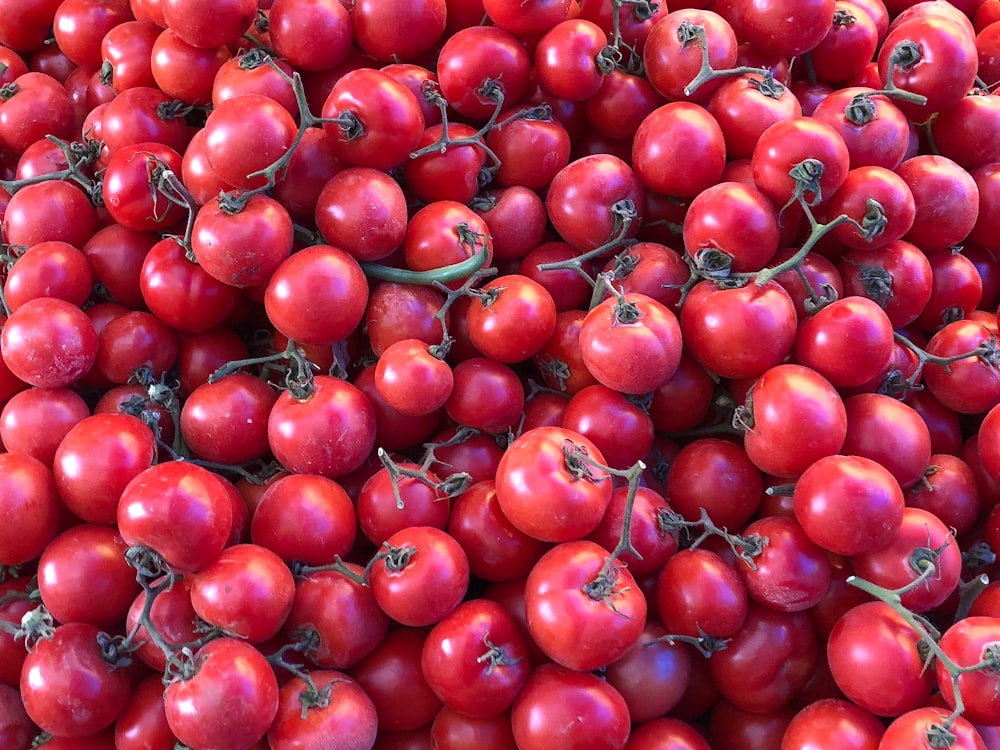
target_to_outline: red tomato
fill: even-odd
[[[346,748],[373,747],[377,734],[377,714],[374,704],[357,682],[345,674],[331,670],[311,670],[309,674],[311,682],[310,686],[300,677],[294,677],[282,686],[279,692],[277,713],[267,732],[267,746],[272,750],[288,750],[323,742],[333,736]],[[328,690],[327,700],[320,697]]]
[[[593,542],[581,540],[558,545],[541,557],[528,576],[525,591],[525,604],[529,632],[536,643],[553,661],[568,668],[583,671],[596,669],[618,659],[638,640],[646,621],[646,601],[629,570],[611,558],[608,551]]]
[[[870,712],[845,700],[837,699],[822,699],[802,708],[789,723],[781,742],[781,750],[874,750],[885,731],[883,724]]]
[[[267,732],[278,712],[278,687],[274,673],[265,658],[256,647],[234,637],[222,637],[211,641],[196,651],[189,665],[190,671],[167,686],[164,695],[164,705],[168,724],[178,740],[192,747],[242,748],[251,746]]]
[[[657,578],[656,598],[658,615],[670,633],[697,638],[703,633],[716,638],[725,638],[738,632],[745,622],[748,609],[748,596],[745,584],[734,568],[715,553],[705,549],[694,548],[680,551],[669,559]]]
[[[604,470],[588,465],[585,459],[604,465],[603,456],[592,442],[578,433],[558,427],[539,427],[524,433],[512,442],[501,459],[496,471],[496,489],[500,508],[515,527],[535,538],[551,542],[565,542],[582,538],[598,526],[610,502],[612,493],[610,477]],[[545,504],[538,504],[537,497],[548,498]]]

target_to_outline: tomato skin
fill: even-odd
[[[380,609],[369,587],[360,585],[338,571],[318,571],[298,580],[295,584],[295,593],[292,607],[283,627],[288,636],[299,630],[312,629],[318,634],[318,645],[309,651],[308,660],[322,669],[348,669],[377,648],[385,636],[390,623],[389,617]],[[349,569],[360,576],[364,572],[360,565],[345,562]]]
[[[753,558],[753,567],[743,561],[737,562],[737,570],[742,577],[750,597],[755,601],[782,612],[800,612],[811,608],[824,597],[831,579],[831,568],[826,552],[812,542],[796,519],[779,516],[765,516],[747,525],[740,535],[747,537],[757,537],[768,540],[761,553]]]
[[[97,358],[98,350],[98,338],[90,319],[78,307],[67,301],[51,297],[39,297],[26,302],[8,317],[0,333],[0,352],[6,365],[14,375],[23,381],[37,387],[62,387],[76,382],[91,370]]]
[[[20,678],[20,693],[29,717],[43,730],[63,737],[83,737],[94,734],[110,725],[124,709],[132,690],[132,684],[127,670],[117,669],[105,659],[98,641],[100,630],[95,626],[83,623],[67,623],[56,627],[53,637],[40,640],[26,658]]]
[[[637,128],[632,147],[632,166],[640,182],[650,190],[681,198],[691,198],[718,182],[725,164],[725,141],[723,132],[715,118],[701,106],[685,102],[670,102],[651,112]]]
[[[795,513],[810,539],[820,546],[834,553],[851,556],[877,551],[888,545],[898,532],[903,518],[904,499],[900,487],[888,470],[867,457],[832,455],[819,459],[804,471],[796,483],[793,498]]]
[[[582,357],[587,368],[598,381],[609,388],[623,393],[638,395],[651,392],[663,385],[673,376],[679,366],[681,353],[681,329],[677,318],[672,311],[656,300],[639,293],[623,294],[623,303],[612,296],[591,309],[581,325],[579,338]]]
[[[709,661],[711,672],[721,693],[736,706],[748,711],[761,712],[772,711],[788,704],[813,673],[817,665],[819,648],[811,621],[804,612],[779,612],[751,601],[744,625],[732,638],[725,649],[715,653]]]
[[[792,718],[781,741],[781,750],[877,750],[878,743],[885,731],[883,724],[870,712],[850,702],[839,699],[822,699],[803,708]]]
[[[295,676],[282,686],[279,692],[277,714],[267,732],[267,746],[272,750],[296,750],[303,747],[317,747],[335,737],[340,746],[347,750],[373,747],[377,734],[377,715],[374,704],[357,682],[344,673],[332,670],[312,670],[309,677],[319,691],[331,686],[329,705],[314,706],[303,716],[303,700],[309,689],[304,680]]]
[[[445,0],[424,0],[399,8],[390,8],[381,3],[370,0],[361,0],[352,7],[352,20],[355,42],[366,54],[382,62],[397,61],[411,61],[433,48],[445,29],[447,18],[447,5]]]
[[[931,739],[931,733],[937,735],[944,723],[949,717],[950,712],[941,708],[927,706],[913,709],[896,717],[888,726],[879,745],[880,750],[901,750],[905,749],[930,750],[939,742]],[[948,746],[956,750],[986,750],[982,736],[968,719],[958,716],[950,728],[954,741]]]
[[[526,641],[513,617],[497,603],[483,598],[463,603],[435,625],[424,642],[421,659],[422,671],[430,686],[447,707],[474,718],[487,718],[500,714],[508,709],[527,678],[531,667]]]
[[[890,589],[906,586],[917,578],[919,569],[914,567],[915,560],[931,557],[936,571],[925,583],[900,595],[903,605],[915,612],[925,612],[943,603],[957,587],[961,568],[961,553],[951,530],[933,514],[915,507],[905,507],[900,529],[889,544],[881,550],[852,558],[856,573],[862,578]]]
[[[795,307],[790,296],[776,280],[761,286],[752,283],[733,289],[724,288],[709,279],[696,284],[690,291],[680,311],[680,324],[685,347],[690,355],[706,369],[721,377],[734,378],[748,378],[760,376],[770,368],[783,362],[792,349],[795,340],[797,319]]]
[[[113,526],[90,524],[79,524],[63,531],[49,543],[39,560],[38,583],[42,602],[58,623],[83,622],[102,628],[112,628],[122,621],[139,589],[135,579],[135,572],[125,560],[126,545]],[[87,597],[80,596],[82,591],[87,591]]]
[[[208,623],[255,644],[268,640],[279,632],[291,608],[295,590],[295,583],[288,568],[278,555],[270,550],[255,544],[238,544],[225,548],[216,559],[193,576],[191,591],[192,606],[199,617]]]
[[[967,617],[951,625],[941,637],[939,644],[944,653],[960,667],[968,667],[977,664],[987,656],[985,650],[989,647],[995,648],[1000,636],[1000,619],[993,617]],[[1000,704],[996,696],[997,675],[995,670],[986,669],[962,674],[958,677],[958,687],[965,705],[963,717],[969,721],[978,724],[994,725],[1000,722]],[[942,663],[938,661],[936,665],[937,682],[942,696],[949,707],[955,708],[955,686]]]
[[[414,627],[425,627],[439,622],[459,605],[465,595],[469,580],[468,560],[463,549],[453,537],[439,529],[427,526],[411,526],[392,535],[384,542],[386,546],[407,551],[409,555],[401,564],[393,561],[391,557],[381,560],[374,565],[369,575],[370,586],[378,604],[395,622]]]
[[[299,251],[285,259],[276,269],[268,282],[264,297],[264,305],[269,319],[278,331],[299,343],[329,345],[342,340],[356,328],[363,318],[368,296],[367,280],[356,260],[343,250],[329,245],[315,245]]]
[[[630,727],[627,705],[621,695],[607,683],[593,675],[568,669],[554,664],[545,664],[533,670],[521,692],[515,700],[512,711],[512,721],[517,747],[521,750],[541,750],[553,747],[587,747],[596,750],[623,750],[628,739]]]
[[[836,684],[853,703],[879,716],[895,716],[924,704],[934,684],[934,674],[925,668],[917,647],[919,637],[902,618],[883,602],[868,602],[854,607],[841,618],[830,633],[827,645],[827,657]]]
[[[182,573],[195,572],[216,558],[226,544],[232,525],[232,507],[224,485],[210,471],[186,462],[172,461],[155,465],[139,473],[125,486],[119,499],[117,521],[123,539],[130,546],[140,545],[152,548],[176,571]]]
[[[611,553],[594,543],[584,539],[558,545],[542,556],[526,579],[525,602],[529,632],[540,648],[559,665],[582,671],[596,669],[616,660],[637,641],[645,624],[646,602],[628,569],[616,563],[607,576],[610,589],[593,592],[587,585],[597,581]]]
[[[277,681],[270,666],[257,648],[237,638],[221,637],[201,647],[192,658],[197,671],[192,677],[170,683],[164,693],[164,704],[168,725],[179,740],[192,747],[209,747],[234,750],[251,746],[265,734],[276,716],[279,702]]]
[[[775,366],[763,374],[752,387],[746,398],[752,402],[753,426],[745,435],[744,443],[748,456],[763,472],[781,477],[794,478],[802,473],[818,459],[839,452],[847,433],[846,409],[838,393],[828,381],[813,370],[800,365],[788,364]]]
[[[858,386],[868,382],[884,371],[893,352],[893,329],[891,321],[879,305],[866,297],[845,297],[832,302],[799,324],[793,354],[795,361],[817,371],[838,388]]]
[[[386,74],[374,69],[362,68],[347,73],[338,79],[322,106],[322,118],[335,119],[349,113],[359,123],[362,130],[360,135],[351,138],[337,123],[324,123],[332,151],[337,158],[350,166],[389,170],[406,162],[411,152],[417,149],[425,129],[423,116],[416,98],[408,88]]]
[[[564,449],[575,446],[586,452],[590,459],[603,464],[603,456],[592,442],[578,433],[559,427],[540,427],[521,434],[505,451],[496,470],[496,491],[501,510],[516,528],[537,539],[550,542],[565,542],[583,538],[599,524],[611,500],[612,490],[609,474],[593,467],[578,480],[567,465]],[[537,501],[537,497],[546,497],[548,502],[542,507]]]

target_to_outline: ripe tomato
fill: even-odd
[[[883,724],[870,712],[850,702],[836,698],[818,700],[799,710],[788,725],[781,743],[784,750],[870,750],[877,747],[878,743],[885,731]]]
[[[0,439],[8,452],[26,454],[37,459],[47,466],[52,468],[55,455],[59,445],[69,431],[82,420],[90,415],[90,410],[82,397],[69,388],[49,389],[32,388],[17,393],[8,400],[0,413]]]
[[[955,321],[946,325],[933,335],[927,345],[928,353],[945,357],[976,351],[977,355],[951,363],[948,369],[938,366],[930,365],[924,369],[923,379],[929,391],[945,406],[962,414],[973,414],[987,412],[1000,401],[1000,375],[996,371],[993,361],[996,347],[996,335],[986,326],[972,319]]]
[[[211,747],[232,749],[249,747],[266,734],[278,711],[278,687],[274,673],[265,658],[256,647],[235,637],[221,637],[211,641],[197,650],[191,660],[191,673],[169,684],[164,693],[164,705],[168,725],[178,740],[192,747]]]
[[[402,244],[406,228],[406,200],[400,185],[384,172],[366,167],[355,167],[339,171],[324,184],[318,196],[315,209],[315,223],[327,243],[347,251],[358,261],[377,261],[388,256]]]
[[[301,677],[294,677],[282,686],[279,692],[277,713],[267,732],[267,746],[272,750],[290,750],[323,742],[333,736],[346,748],[373,747],[377,736],[377,714],[374,704],[357,682],[342,672],[330,670],[312,670],[309,674],[313,686],[308,685]],[[315,705],[309,703],[316,698],[315,691],[329,690],[328,698]]]
[[[455,539],[442,530],[432,527],[411,526],[395,533],[385,540],[383,548],[387,555],[375,563],[369,574],[369,582],[376,600],[381,608],[398,623],[415,627],[422,627],[437,623],[456,608],[465,596],[469,581],[469,565],[464,551]]]
[[[565,747],[586,746],[595,750],[624,750],[630,733],[629,712],[623,697],[611,685],[594,675],[569,669],[555,664],[545,664],[534,669],[513,704],[512,721],[517,747],[521,750],[542,750],[558,744]]]
[[[640,182],[649,190],[681,198],[691,198],[718,182],[725,165],[725,141],[723,131],[711,113],[699,106],[688,102],[671,102],[656,109],[645,118],[637,129],[632,146],[632,167]]]
[[[956,718],[947,733],[944,731],[944,723],[949,717],[950,712],[940,708],[927,706],[914,709],[896,717],[888,726],[878,747],[887,750],[930,750],[943,742],[955,750],[982,750],[986,747],[980,734],[970,721],[961,716]]]
[[[466,318],[471,342],[484,354],[494,360],[505,363],[516,363],[530,358],[542,348],[551,336],[556,326],[556,307],[551,295],[541,284],[527,277],[516,274],[507,274],[489,282],[480,289],[485,294],[470,305]]]
[[[51,638],[42,638],[26,657],[21,674],[20,691],[25,709],[32,721],[45,731],[62,737],[83,737],[94,734],[112,724],[125,708],[132,690],[132,684],[127,670],[118,668],[106,658],[99,643],[100,630],[95,626],[84,623],[67,623],[57,627]]]
[[[420,416],[430,414],[445,405],[452,393],[454,378],[451,367],[442,359],[434,355],[423,341],[411,338],[394,342],[382,352],[375,370],[375,384],[379,394],[388,406],[405,416]]]
[[[0,561],[4,565],[22,565],[37,558],[56,534],[59,522],[59,498],[51,471],[38,460],[26,454],[14,453],[1,453],[0,458],[0,505],[4,517],[18,520],[16,524],[5,524],[0,533]]]
[[[611,500],[612,490],[610,476],[603,470],[590,466],[573,453],[578,452],[592,461],[604,464],[603,456],[592,442],[578,433],[558,427],[540,427],[525,432],[513,441],[504,453],[496,472],[496,491],[501,510],[515,527],[535,538],[545,541],[562,542],[580,539],[595,529],[600,522]],[[547,497],[546,503],[538,504],[537,497]]]
[[[277,394],[267,382],[250,374],[237,372],[211,383],[204,383],[194,390],[185,401],[180,413],[180,427],[186,443],[195,456],[217,463],[236,465],[250,462],[262,457],[269,449],[267,427],[270,412],[277,399]]]
[[[172,461],[151,466],[139,473],[125,487],[118,502],[117,521],[121,535],[128,545],[149,547],[158,553],[167,565],[180,573],[194,572],[212,562],[222,550],[228,539],[232,525],[233,512],[226,488],[212,472],[188,462]]]
[[[670,633],[698,638],[703,633],[716,638],[724,638],[735,634],[744,624],[748,609],[748,596],[745,584],[734,568],[715,553],[705,549],[695,548],[680,551],[669,559],[657,578],[656,597],[658,615]]]
[[[676,9],[664,16],[650,31],[642,51],[644,68],[651,84],[663,96],[669,99],[705,102],[724,84],[722,80],[707,81],[689,95],[684,93],[684,88],[694,81],[702,66],[703,45],[690,38],[689,27],[699,27],[703,29],[710,64],[717,70],[735,67],[737,59],[737,38],[730,24],[717,12],[689,7]]]
[[[35,245],[18,255],[7,275],[3,290],[8,309],[12,312],[29,300],[40,297],[57,297],[80,307],[89,299],[93,278],[87,258],[83,253],[67,243],[59,241],[45,241]]]
[[[995,649],[1000,637],[1000,619],[992,617],[968,617],[955,623],[945,631],[939,642],[940,647],[949,658],[960,667],[968,667],[978,664],[987,657],[987,648]],[[963,697],[964,709],[963,716],[969,721],[979,724],[993,725],[1000,722],[1000,701],[997,696],[997,675],[995,670],[988,668],[959,674],[957,687]],[[943,698],[950,707],[955,708],[955,686],[942,662],[938,660],[936,668],[937,682]]]
[[[747,394],[748,430],[745,434],[744,443],[748,456],[763,472],[782,477],[793,478],[800,475],[820,458],[838,453],[846,437],[847,425],[846,412],[843,401],[832,385],[814,370],[796,364],[784,364],[771,368],[758,379]]]
[[[90,320],[80,308],[67,301],[52,297],[40,297],[25,302],[7,318],[0,334],[0,352],[6,365],[14,375],[23,381],[37,387],[62,387],[76,382],[92,368],[98,356],[98,337]]]
[[[868,458],[850,455],[831,455],[819,459],[805,470],[796,483],[793,498],[795,515],[810,539],[825,549],[838,554],[850,556],[878,551],[888,545],[899,531],[903,518],[904,500],[902,491],[892,474],[880,464]]]
[[[527,678],[531,667],[526,641],[516,621],[501,605],[487,599],[475,599],[463,603],[435,625],[424,643],[421,658],[422,671],[429,685],[447,707],[474,718],[486,718],[500,714],[508,709]]]

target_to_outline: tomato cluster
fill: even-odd
[[[0,745],[5,750],[290,750],[300,748],[795,750],[1000,749],[1000,236],[1000,0],[405,0],[0,0],[0,442]]]

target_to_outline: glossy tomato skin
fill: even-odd
[[[4,517],[17,519],[18,523],[6,524],[0,533],[0,561],[5,565],[21,565],[37,558],[56,534],[59,526],[60,502],[51,471],[37,459],[25,454],[11,453],[1,453],[0,461],[0,504]]]
[[[979,663],[987,657],[987,648],[995,648],[1000,636],[1000,618],[979,616],[959,620],[946,630],[939,643],[945,654],[960,667],[969,667]],[[1000,706],[998,702],[996,689],[997,677],[995,671],[987,668],[961,674],[958,678],[958,689],[962,696],[965,707],[963,715],[968,721],[978,724],[994,725],[1000,722]],[[942,662],[938,661],[935,669],[941,694],[948,706],[955,708],[955,686]]]
[[[752,402],[753,426],[745,435],[745,448],[752,461],[764,472],[783,477],[797,477],[818,459],[839,452],[846,436],[847,427],[846,410],[838,393],[828,381],[813,370],[799,365],[787,364],[773,367],[758,379],[746,397]]]
[[[726,288],[711,280],[705,280],[696,284],[690,291],[680,311],[680,323],[686,349],[705,369],[721,377],[734,378],[748,378],[760,376],[768,369],[781,363],[792,350],[796,334],[796,311],[790,295],[775,281],[759,286],[753,283],[737,288]]]
[[[700,106],[686,102],[670,102],[654,110],[639,125],[632,144],[632,164],[638,178],[644,186],[653,191],[682,198],[692,198],[720,180],[725,163],[725,143],[723,131],[713,116]]]
[[[464,551],[455,539],[441,529],[425,526],[411,526],[392,535],[385,541],[385,549],[390,554],[374,564],[369,575],[372,591],[380,607],[397,622],[414,627],[423,627],[437,623],[457,607],[465,595],[469,580],[469,564]]]
[[[267,746],[272,750],[292,750],[303,747],[315,746],[335,736],[343,748],[364,748],[373,746],[377,735],[377,715],[374,704],[357,682],[342,672],[331,670],[312,670],[310,677],[317,690],[330,689],[329,704],[311,707],[303,716],[303,701],[312,689],[299,677],[294,677],[282,686],[279,692],[277,714],[267,732]]]
[[[556,662],[568,668],[585,671],[599,668],[617,659],[637,641],[645,623],[647,603],[627,568],[617,565],[602,575],[611,553],[587,539],[558,545],[541,557],[528,576],[525,593],[525,602],[529,633],[546,654]]]
[[[188,462],[172,461],[155,465],[139,473],[123,489],[118,505],[117,522],[123,539],[130,546],[141,545],[155,550],[171,568],[181,573],[197,571],[215,559],[227,542],[232,525],[232,507],[225,487],[212,472]]]
[[[681,353],[681,328],[675,314],[661,303],[643,294],[634,293],[624,295],[621,301],[612,296],[592,309],[580,326],[580,348],[584,363],[593,376],[605,386],[623,393],[637,395],[648,393],[665,384],[674,374],[679,366]]]
[[[287,391],[278,396],[268,418],[268,440],[275,457],[288,469],[295,472],[319,474],[333,479],[344,475],[359,467],[373,448],[376,428],[374,411],[367,397],[354,385],[330,376],[315,376],[312,394],[305,400],[299,401]],[[325,435],[326,439],[318,442],[314,439],[317,434]]]
[[[766,516],[749,523],[740,534],[745,537],[756,537],[768,540],[760,554],[753,557],[753,566],[738,560],[736,568],[742,577],[750,597],[755,601],[782,612],[800,612],[811,608],[824,597],[831,579],[831,568],[826,552],[810,540],[796,519],[780,516]]]
[[[888,545],[897,534],[903,518],[904,500],[902,490],[890,472],[872,459],[850,455],[831,455],[818,460],[799,477],[793,495],[795,513],[810,539],[829,551],[844,555],[856,555],[876,551]]]
[[[929,695],[934,683],[933,673],[926,669],[917,647],[919,637],[902,618],[883,602],[867,602],[851,609],[840,619],[831,632],[827,644],[827,656],[836,684],[853,703],[879,716],[894,716],[922,705]]]
[[[950,712],[940,707],[919,707],[896,717],[888,726],[878,747],[888,750],[907,748],[931,749],[939,741],[931,738],[940,735],[943,724],[949,717]],[[949,730],[955,740],[949,746],[957,750],[985,750],[986,746],[981,735],[968,719],[958,716]]]
[[[817,701],[803,708],[792,718],[781,741],[781,750],[805,750],[810,747],[819,750],[874,750],[885,731],[883,724],[869,711],[842,699],[831,698]]]
[[[702,632],[722,639],[738,632],[746,620],[749,600],[746,586],[736,570],[718,555],[708,550],[696,548],[680,551],[669,559],[657,578],[656,597],[658,615],[669,632],[696,637]]]
[[[83,623],[66,623],[57,627],[52,637],[39,640],[25,660],[20,679],[20,693],[29,717],[43,730],[63,737],[83,737],[94,734],[110,725],[125,708],[132,689],[128,671],[117,669],[105,659],[98,641],[99,628]]]
[[[564,747],[588,747],[594,750],[624,750],[629,736],[629,717],[627,705],[621,695],[612,687],[594,675],[575,671],[553,664],[536,667],[513,705],[512,720],[517,747],[521,750],[540,750],[558,745]]]
[[[422,671],[430,686],[448,707],[472,718],[488,718],[507,711],[529,675],[531,664],[526,642],[516,621],[497,602],[478,598],[462,604],[434,626],[424,643],[421,659]]]
[[[170,683],[163,695],[168,725],[179,740],[192,747],[217,747],[224,748],[249,747],[263,736],[271,725],[278,710],[278,685],[271,667],[256,647],[234,637],[220,637],[201,647],[194,655],[193,660],[196,671],[193,676]]]
[[[603,464],[603,456],[592,442],[574,431],[555,427],[539,427],[524,433],[509,446],[496,470],[496,489],[500,508],[515,527],[537,539],[550,542],[565,542],[584,537],[598,525],[611,500],[612,489],[609,475],[601,469],[590,468],[577,479],[568,463],[564,450],[578,449],[584,451],[589,458]],[[537,502],[537,497],[547,497],[544,507]]]
[[[39,297],[25,303],[7,318],[0,334],[0,349],[4,362],[13,374],[26,383],[39,387],[62,387],[76,382],[91,370],[97,358],[98,340],[94,327],[86,314],[70,302],[52,297]]]

